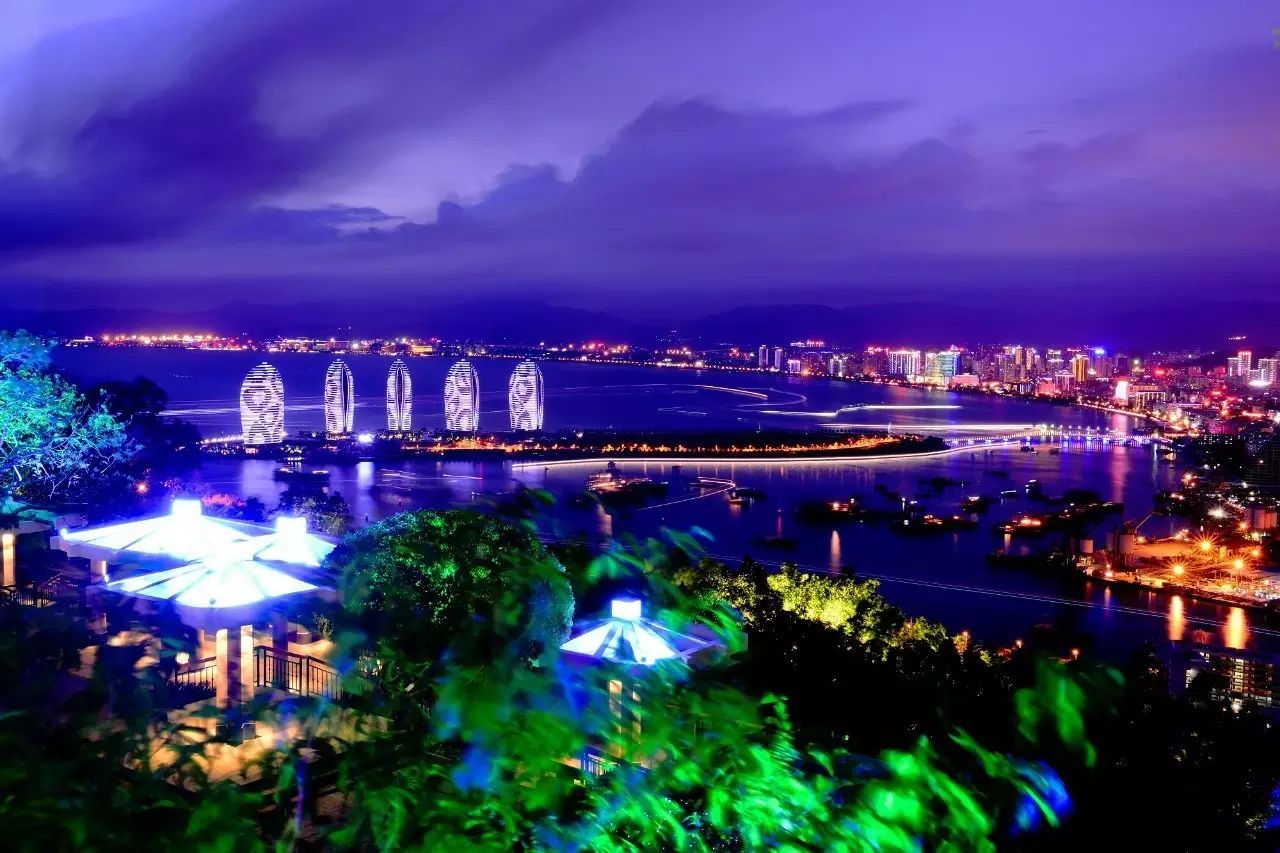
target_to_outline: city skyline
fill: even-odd
[[[690,323],[756,305],[757,318],[836,314],[849,323],[909,318],[921,323],[1041,330],[1075,324],[1081,337],[1108,338],[1113,316],[1145,335],[1233,334],[1277,299],[1280,123],[1268,100],[1280,77],[1272,20],[1258,4],[1175,2],[1148,9],[1095,2],[1059,8],[914,9],[830,3],[801,20],[773,4],[708,4],[676,29],[667,25],[676,7],[530,3],[497,19],[477,7],[395,3],[357,12],[340,4],[279,4],[269,14],[242,0],[204,0],[176,8],[150,0],[108,0],[48,8],[22,0],[0,48],[0,284],[22,294],[16,316],[112,306],[122,311],[207,312],[226,305],[305,306],[316,323],[388,321],[387,305],[466,315],[468,300],[508,299],[544,305],[547,313],[604,312],[625,323]]]

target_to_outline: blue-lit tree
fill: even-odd
[[[33,504],[82,500],[101,494],[136,450],[123,425],[102,405],[89,405],[75,387],[51,369],[48,343],[20,331],[0,334],[0,496],[11,511],[17,503]]]

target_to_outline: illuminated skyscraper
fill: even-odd
[[[342,359],[336,359],[326,371],[324,386],[324,410],[325,430],[328,435],[345,435],[351,433],[353,429],[355,398],[352,372]]]
[[[411,430],[412,387],[411,377],[404,361],[396,358],[392,363],[388,375],[386,393],[387,425],[388,432],[403,433]]]
[[[243,441],[245,445],[257,445],[278,444],[284,440],[284,392],[282,380],[277,370],[271,365],[265,362],[250,370],[242,384],[240,395],[240,405]]]
[[[888,375],[906,377],[920,374],[921,354],[918,350],[895,350],[888,353]]]
[[[929,355],[925,368],[925,379],[930,383],[944,386],[948,385],[953,377],[959,373],[960,359],[960,353],[955,350],[947,350]]]
[[[447,374],[444,387],[444,402],[446,429],[451,431],[472,432],[478,430],[479,403],[478,377],[474,368],[465,358],[452,365]]]
[[[1089,378],[1090,364],[1090,359],[1088,355],[1084,353],[1078,353],[1072,357],[1070,362],[1071,368],[1071,372],[1077,384],[1081,385],[1087,382]]]
[[[509,409],[511,429],[515,431],[538,431],[542,429],[544,416],[544,387],[542,374],[537,364],[531,360],[526,360],[519,363],[512,373],[509,382]]]
[[[769,365],[769,348],[767,344],[762,344],[758,350],[758,367],[765,370]]]
[[[781,347],[775,347],[773,351],[773,369],[781,371],[785,366],[785,350]]]

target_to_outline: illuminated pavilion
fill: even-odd
[[[322,661],[290,648],[290,615],[307,599],[330,602],[336,595],[317,570],[336,543],[307,531],[305,519],[280,517],[274,528],[203,516],[199,500],[174,500],[169,515],[61,533],[60,543],[70,556],[89,558],[93,578],[102,582],[93,586],[94,598],[104,595],[128,598],[151,610],[171,609],[182,623],[198,632],[194,660],[177,673],[177,678],[199,673],[201,683],[212,685],[219,707],[233,710],[261,684],[295,692],[332,694],[337,688],[337,675]]]

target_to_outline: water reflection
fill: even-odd
[[[1168,624],[1168,639],[1175,641],[1182,640],[1185,632],[1186,625],[1183,598],[1179,595],[1171,596]]]
[[[1239,607],[1232,607],[1230,611],[1224,629],[1224,643],[1228,648],[1244,649],[1247,643],[1249,634],[1245,611]]]
[[[833,530],[831,534],[829,562],[830,568],[834,571],[839,571],[843,566],[840,534],[838,530]]]

